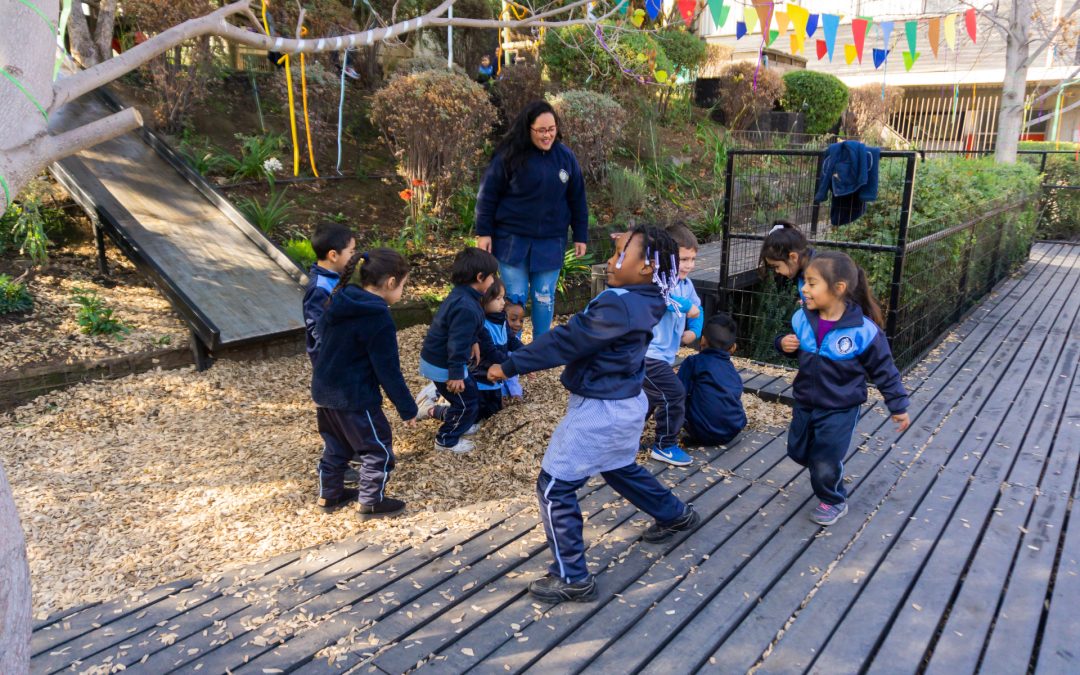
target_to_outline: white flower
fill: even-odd
[[[283,165],[279,159],[275,157],[271,157],[263,162],[262,166],[265,172],[272,175],[274,173],[283,169]]]

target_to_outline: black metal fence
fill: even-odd
[[[909,368],[981,297],[1027,256],[1033,232],[1037,200],[1032,198],[986,205],[984,211],[961,223],[943,218],[912,223],[912,204],[918,155],[915,151],[881,151],[878,201],[870,204],[865,215],[849,224],[832,225],[829,202],[815,205],[814,198],[824,153],[812,150],[732,150],[728,158],[722,252],[717,307],[733,314],[740,326],[740,355],[761,361],[790,364],[773,349],[774,337],[790,330],[790,317],[798,305],[795,284],[772,274],[759,274],[759,249],[773,219],[786,218],[796,223],[816,248],[848,252],[865,270],[885,313],[885,328],[898,366]]]

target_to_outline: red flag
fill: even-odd
[[[852,20],[852,29],[855,47],[860,64],[862,59],[865,37],[869,24],[868,20],[861,18],[856,18]]]
[[[976,43],[976,34],[977,30],[976,19],[976,10],[972,8],[967,10],[964,15],[966,27],[968,33],[973,43]]]
[[[824,58],[828,50],[826,41],[821,39],[816,39],[816,50],[818,59],[821,60]]]
[[[697,5],[696,0],[678,0],[678,9],[687,27],[690,27],[692,23]]]

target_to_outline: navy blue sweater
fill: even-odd
[[[798,309],[792,317],[792,328],[801,345],[795,355],[787,354],[780,349],[781,335],[775,341],[776,349],[787,356],[798,356],[799,369],[793,384],[793,392],[796,403],[803,407],[827,409],[843,409],[860,405],[867,400],[867,376],[876,385],[891,413],[898,414],[906,411],[909,405],[908,396],[894,362],[888,342],[884,334],[873,321],[864,316],[862,309],[855,303],[848,302],[843,315],[823,338],[823,344],[818,345],[816,334],[820,314],[816,310]]]
[[[484,321],[484,313],[480,302],[481,294],[469,285],[460,285],[455,287],[441,304],[429,328],[422,345],[421,358],[432,366],[448,370],[448,380],[460,380],[465,378],[473,344],[479,343],[480,338],[479,333]]]
[[[303,310],[306,334],[306,351],[314,365],[320,349],[320,336],[318,330],[318,323],[325,310],[325,304],[339,280],[340,276],[336,273],[325,269],[314,263],[308,273],[309,280],[303,299]]]
[[[707,443],[717,443],[733,437],[747,425],[747,419],[741,400],[743,389],[742,380],[733,364],[729,353],[719,349],[709,348],[684,360],[678,371],[678,376],[686,391],[686,429],[696,440]]]
[[[395,327],[385,299],[350,284],[336,295],[319,322],[319,331],[322,337],[322,351],[314,366],[312,396],[317,406],[341,410],[365,410],[378,409],[382,402],[380,386],[386,393],[403,419],[408,420],[417,416],[417,406],[401,373]]]
[[[489,367],[494,364],[500,364],[507,359],[510,353],[520,350],[524,346],[520,339],[507,326],[505,312],[486,313],[484,329],[480,331],[480,339],[481,359],[479,365],[469,372],[480,383],[491,384],[486,375]]]
[[[553,267],[538,267],[534,269],[557,269],[561,266],[568,226],[572,229],[574,242],[586,243],[588,239],[588,214],[584,178],[573,151],[558,141],[547,152],[532,147],[527,160],[509,177],[501,153],[493,158],[482,179],[476,204],[476,233],[480,236],[498,236],[513,235],[530,239],[558,239],[557,252],[559,259]],[[504,261],[515,265],[521,261]]]
[[[592,300],[583,312],[574,315],[566,325],[556,327],[514,353],[501,366],[508,377],[566,364],[560,380],[570,392],[587,398],[617,400],[635,397],[641,392],[644,375],[644,358],[654,327],[666,313],[666,305],[656,284],[646,284],[607,289]]]

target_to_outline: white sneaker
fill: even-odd
[[[434,383],[430,383],[424,387],[416,397],[415,401],[418,407],[418,419],[428,419],[432,417],[432,412],[435,406],[436,401],[439,395]]]
[[[463,434],[463,436],[470,436],[474,435],[479,431],[481,427],[480,423],[475,423],[469,427]]]
[[[438,451],[448,451],[457,454],[464,454],[470,452],[475,449],[475,444],[470,440],[462,437],[455,446],[443,446],[436,441],[435,448]]]

